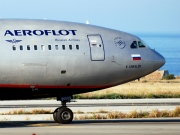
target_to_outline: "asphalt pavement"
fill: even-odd
[[[178,118],[168,119],[164,119],[160,118],[162,119],[135,119],[113,120],[93,120],[77,121],[73,121],[73,123],[67,125],[57,124],[52,121],[24,121],[20,122],[16,121],[10,122],[0,122],[0,134],[3,135],[73,135],[105,135],[121,135],[119,134],[126,135],[131,135],[129,134],[136,135],[179,135],[180,133],[180,119]]]
[[[64,125],[55,123],[52,119],[52,114],[42,115],[36,114],[38,115],[0,115],[0,135],[61,135],[78,135],[82,134],[91,135],[105,135],[103,134],[112,135],[131,135],[129,134],[138,135],[180,135],[180,118],[172,118],[136,119],[127,119],[105,120],[75,120],[70,124]],[[77,100],[76,102],[68,103],[68,107],[72,109],[73,112],[79,111],[86,112],[96,112],[100,110],[113,111],[129,112],[134,110],[139,111],[151,111],[155,109],[162,110],[174,110],[178,106],[180,106],[180,99],[118,99],[114,100]],[[0,113],[8,112],[13,110],[17,110],[21,109],[30,111],[36,109],[48,109],[53,110],[60,106],[60,102],[53,100],[25,100],[21,101],[0,101]]]

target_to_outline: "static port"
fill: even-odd
[[[66,70],[62,70],[61,73],[62,74],[66,74]]]

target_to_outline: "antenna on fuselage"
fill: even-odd
[[[86,20],[86,24],[89,24],[89,22],[90,21]]]

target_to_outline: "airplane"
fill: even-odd
[[[65,124],[71,123],[73,119],[73,112],[67,107],[66,103],[72,101],[74,94],[77,94],[100,90],[118,85],[138,79],[160,68],[165,64],[165,60],[163,56],[151,48],[138,37],[134,35],[125,32],[93,25],[70,22],[51,20],[15,19],[0,19],[0,55],[1,59],[0,66],[0,100],[22,100],[55,97],[61,102],[61,106],[54,111],[53,116],[55,122]]]

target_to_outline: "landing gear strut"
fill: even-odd
[[[54,121],[58,123],[67,124],[71,123],[73,119],[73,112],[68,108],[67,108],[66,104],[68,101],[69,103],[72,98],[72,96],[68,97],[61,97],[60,99],[62,106],[56,109],[53,114]]]

